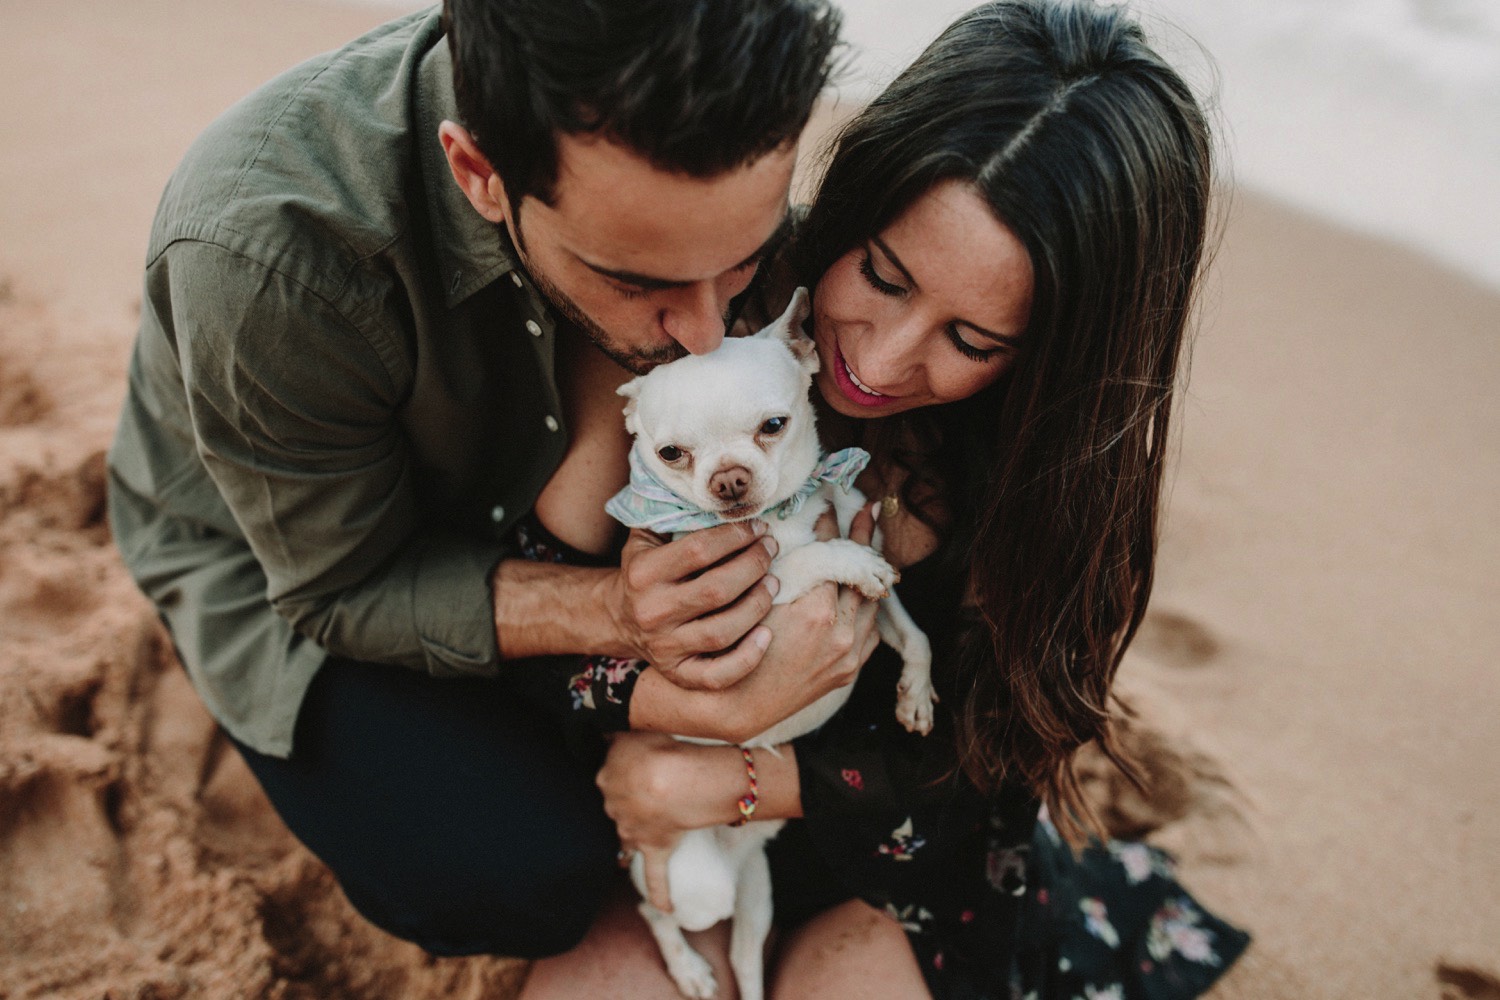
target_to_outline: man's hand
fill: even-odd
[[[727,688],[706,694],[675,691],[649,670],[642,673],[632,698],[631,727],[736,742],[755,736],[833,690],[851,683],[880,640],[875,625],[876,603],[865,599],[856,591],[829,582],[813,589],[791,603],[773,607],[760,627],[773,634],[769,647],[751,672]],[[875,525],[872,514],[865,510],[854,519],[849,538],[868,545]],[[835,537],[838,531],[831,516],[819,524],[819,536]]]
[[[764,534],[767,526],[760,519],[697,531],[673,542],[645,530],[633,530],[623,550],[620,572],[612,578],[605,602],[617,630],[636,657],[648,661],[660,675],[685,689],[722,690],[743,679],[761,660],[772,638],[768,629],[757,625],[769,610],[779,583],[767,574],[777,544]]]

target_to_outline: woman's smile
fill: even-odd
[[[847,361],[837,343],[834,343],[836,362],[833,368],[836,383],[849,400],[861,406],[884,406],[900,397],[877,391],[861,381]]]

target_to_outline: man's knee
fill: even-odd
[[[492,954],[536,959],[568,951],[584,939],[610,888],[620,877],[611,845],[574,844],[575,849],[530,859],[515,857],[493,864],[419,866],[373,883],[368,877],[341,883],[354,908],[377,926],[436,955]]]

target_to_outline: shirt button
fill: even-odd
[[[554,432],[558,431],[560,426],[555,417],[549,414],[545,418],[544,423],[548,430]]]
[[[540,337],[542,334],[542,330],[538,323],[533,320],[527,320],[525,326],[529,333],[535,337]]]
[[[490,512],[490,516],[493,522],[498,524],[504,520],[505,515],[505,511],[504,507],[500,505],[495,505]]]
[[[512,271],[510,275],[511,280],[514,285],[519,288],[522,287],[523,282],[518,272]]]

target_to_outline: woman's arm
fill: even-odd
[[[750,791],[749,778],[743,755],[738,746],[709,746],[687,743],[656,733],[629,732],[616,735],[596,780],[605,798],[605,811],[616,824],[624,852],[640,851],[645,859],[648,894],[656,908],[671,911],[665,863],[681,835],[688,830],[732,823],[740,818],[739,801]],[[758,789],[754,820],[786,819],[801,816],[800,784],[794,748],[788,743],[773,750],[752,749]]]
[[[631,845],[660,844],[685,830],[734,823],[740,815],[737,803],[749,790],[747,768],[738,746],[689,744],[661,734],[629,731],[615,737],[596,781],[604,794],[606,812],[617,822],[622,840]],[[801,817],[800,787],[794,746],[784,744],[773,750],[758,747],[752,750],[759,788],[755,820]]]

